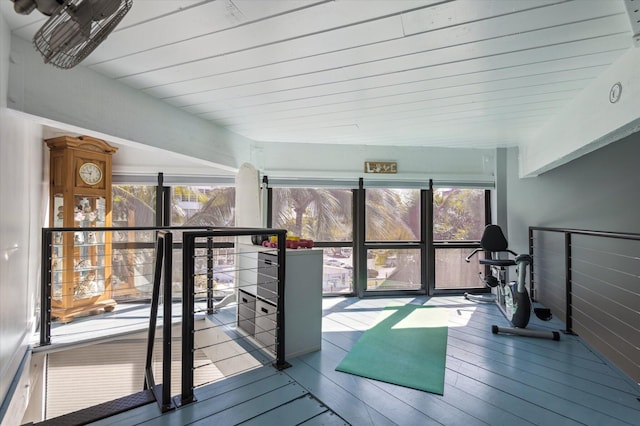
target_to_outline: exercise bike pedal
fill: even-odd
[[[547,321],[551,320],[552,318],[551,310],[548,308],[534,308],[534,312],[535,314],[540,320]]]

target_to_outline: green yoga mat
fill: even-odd
[[[348,354],[336,368],[336,370],[360,376],[442,395],[444,390],[444,380],[448,326],[448,314],[447,309],[408,304],[399,306],[390,306],[384,309],[376,324],[362,335]]]

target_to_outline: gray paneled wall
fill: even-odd
[[[563,321],[566,321],[565,292],[566,285],[565,260],[565,241],[563,233],[534,231],[533,236],[533,267],[532,265],[534,294],[535,299],[552,310],[553,314]]]
[[[638,382],[640,382],[640,263],[640,241],[630,241],[577,235],[572,237],[572,277],[573,327],[575,332],[589,342]]]
[[[537,226],[619,232],[640,233],[640,200],[637,196],[640,185],[640,134],[637,133],[534,178],[520,179],[518,175],[518,154],[516,149],[509,149],[507,163],[507,195],[508,233],[511,248],[518,252],[528,251],[528,226]],[[640,381],[640,269],[640,243],[575,235],[572,239],[573,330],[631,376],[636,381]],[[538,300],[552,309],[553,314],[565,320],[564,297],[565,278],[564,265],[564,235],[534,232],[534,283]]]
[[[640,133],[636,133],[541,175],[537,177],[520,179],[518,173],[518,150],[514,148],[508,149],[507,167],[507,193],[508,235],[511,248],[518,252],[526,251],[528,246],[527,226],[540,226],[573,228],[620,232],[631,232],[640,233],[640,200],[638,196],[640,185]]]
[[[544,304],[567,323],[567,328],[579,335],[637,382],[640,382],[640,264],[640,240],[628,240],[603,236],[584,235],[569,233],[567,240],[569,248],[565,249],[565,232],[535,230],[533,234],[534,280],[538,301]],[[568,288],[563,281],[567,276],[571,277]],[[571,300],[570,311],[565,308],[567,300]]]

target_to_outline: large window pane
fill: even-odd
[[[486,191],[482,189],[439,188],[433,193],[434,231],[434,239],[435,243],[450,241],[479,241],[486,224],[485,211],[485,201]],[[455,289],[484,287],[477,274],[485,269],[479,265],[478,259],[482,258],[482,252],[475,256],[469,264],[464,260],[474,248],[448,248],[436,246],[435,257],[435,289]]]
[[[350,242],[352,238],[352,190],[344,189],[314,188],[273,188],[273,195],[272,228],[287,229],[288,234],[315,241],[334,242]]]
[[[114,290],[114,298],[120,302],[134,298],[147,298],[151,296],[155,254],[154,244],[155,240],[155,231],[139,231],[123,230],[121,231],[114,231],[112,239],[113,244],[112,257],[112,286]],[[112,185],[112,192],[113,196],[112,219],[113,227],[140,227],[155,226],[156,187],[149,185]]]
[[[484,273],[484,266],[479,265],[479,260],[484,257],[482,252],[478,252],[468,264],[465,259],[474,249],[435,249],[436,277],[436,289],[484,288],[485,286],[479,277],[479,273]]]
[[[327,294],[348,293],[352,293],[353,275],[353,267],[352,250],[349,248],[342,249],[338,248],[325,248],[323,256],[323,293]]]
[[[421,274],[420,249],[369,249],[367,252],[367,291],[398,290],[418,290],[421,286]]]
[[[443,241],[480,240],[485,224],[485,190],[477,189],[440,188],[433,191],[433,211],[434,241]]]
[[[323,250],[323,294],[351,293],[353,289],[353,262],[351,253],[353,220],[352,215],[352,191],[348,189],[310,188],[275,188],[271,191],[273,195],[272,228],[287,229],[288,234],[325,243]],[[335,243],[327,247],[327,243]]]
[[[235,225],[235,187],[201,186],[173,186],[172,190],[171,205],[171,223],[175,226],[231,227]],[[221,298],[233,292],[235,281],[235,259],[233,247],[212,249],[198,248],[195,253],[195,290],[197,298],[205,297],[207,293],[207,269],[210,262],[213,269],[212,286],[214,298]],[[175,251],[173,261],[173,269],[174,297],[180,297],[182,290],[182,251]],[[220,237],[215,239],[216,244],[223,243],[233,243],[236,237]],[[183,237],[179,234],[175,234],[174,241],[180,241]]]
[[[112,185],[112,223],[114,227],[155,226],[156,187],[147,185]]]
[[[366,190],[366,206],[365,217],[366,218],[366,241],[420,241],[420,191],[413,189],[398,189],[374,188]]]
[[[175,226],[211,226],[230,227],[235,225],[235,187],[184,186],[174,186],[172,190],[171,224]]]

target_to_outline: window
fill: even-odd
[[[176,226],[204,226],[231,227],[235,225],[235,188],[218,186],[172,186],[171,209],[171,225]],[[225,247],[211,249],[201,248],[196,249],[195,270],[195,289],[197,298],[204,297],[207,287],[207,269],[210,263],[213,269],[212,283],[214,297],[221,298],[234,291],[236,276],[235,258],[233,244],[235,237],[221,237],[216,239],[216,243],[227,243]],[[182,283],[182,259],[180,250],[175,250],[173,259],[174,267],[173,277],[174,283]],[[178,241],[182,238],[181,234],[176,234],[174,241]],[[176,291],[181,289],[176,285]]]
[[[422,250],[419,246],[412,248],[399,248],[409,242],[418,243],[421,239],[421,218],[420,189],[367,188],[365,192],[365,245],[367,256],[367,276],[366,291],[417,290],[422,289]]]
[[[171,216],[171,224],[174,226],[216,226],[227,227],[234,226],[235,222],[235,187],[184,186],[173,186],[172,191]]]
[[[114,290],[114,298],[120,302],[129,299],[140,297],[149,297],[152,291],[153,267],[155,256],[155,231],[136,231],[124,230],[113,232],[112,273],[112,283]],[[155,225],[156,186],[146,185],[112,185],[112,227],[150,227]]]
[[[399,189],[374,188],[366,190],[366,241],[420,241],[420,191],[416,189]]]
[[[421,249],[384,249],[380,248],[367,250],[367,291],[404,290],[418,290],[422,287],[421,270]]]
[[[286,229],[290,235],[298,236],[302,238],[318,241],[336,242],[341,241],[352,242],[352,192],[346,189],[310,188],[273,188],[273,220],[272,227]]]
[[[486,223],[485,216],[485,189],[438,188],[434,190],[433,199],[433,213],[434,241],[467,241],[480,240]]]
[[[121,302],[126,298],[147,297],[151,296],[155,253],[155,231],[114,231],[113,238],[113,270],[114,296]],[[171,226],[233,226],[235,222],[235,187],[204,186],[173,186],[171,193]],[[113,185],[113,227],[130,227],[155,226],[156,186],[130,185]],[[216,248],[211,253],[204,249],[197,250],[198,257],[197,272],[202,272],[209,257],[214,258],[214,297],[222,297],[232,291],[234,284],[234,261],[232,242],[234,237],[227,237],[228,247]],[[173,266],[174,297],[181,297],[182,267],[181,250],[175,249],[174,253]],[[206,275],[199,274],[196,279],[199,292],[206,281]],[[181,233],[174,231],[174,242],[179,242],[182,237]]]
[[[487,192],[483,189],[441,188],[433,190],[433,236],[435,251],[435,289],[452,289],[484,287],[483,283],[478,279],[478,274],[485,271],[480,265],[476,256],[470,263],[465,262],[466,257],[478,244],[486,224],[485,207],[487,201]]]
[[[428,282],[432,291],[483,287],[477,275],[483,271],[476,259],[468,264],[464,259],[479,243],[486,221],[488,194],[484,189],[438,188],[433,191],[433,243],[428,241],[430,226],[422,229],[426,213],[421,207],[429,202],[427,189],[371,187],[362,190],[322,187],[271,187],[271,222],[268,227],[287,229],[288,234],[314,240],[316,246],[323,248],[323,295],[356,293],[354,283],[358,277],[358,292],[417,291],[426,289]],[[170,200],[171,222],[172,226],[235,226],[235,187],[194,185],[190,186],[172,186]],[[122,296],[131,288],[143,295],[150,291],[153,262],[154,232],[123,231],[114,233],[114,280],[119,283]],[[114,186],[113,226],[154,226],[156,186]],[[234,269],[233,238],[211,251],[199,247],[197,273],[205,270],[205,263],[213,259],[215,287],[222,294],[233,289],[235,277],[228,272]],[[355,193],[362,195],[358,200],[361,217],[354,218]],[[362,235],[353,236],[355,219],[363,231]],[[173,260],[177,272],[181,266],[181,258]],[[354,266],[360,263],[362,270],[354,275]],[[174,281],[178,285],[182,278],[175,272]],[[181,233],[175,233],[174,242],[180,242]],[[355,253],[361,256],[360,262],[354,262]],[[426,265],[436,265],[433,270]]]
[[[324,250],[323,283],[323,294],[349,293],[353,291],[352,226],[352,191],[348,189],[314,188],[273,188],[272,219],[271,228],[286,229],[288,234],[321,243]]]
[[[143,226],[155,226],[156,186],[144,185],[112,185],[112,222],[114,227],[120,226],[124,227]]]
[[[463,249],[457,248],[436,248],[435,253],[435,281],[437,289],[475,288],[480,287],[484,288],[485,284],[479,279],[479,274],[484,272],[484,267],[479,264],[478,260],[483,257],[482,253],[478,253],[468,264],[465,259],[473,250],[473,248],[467,248]]]

